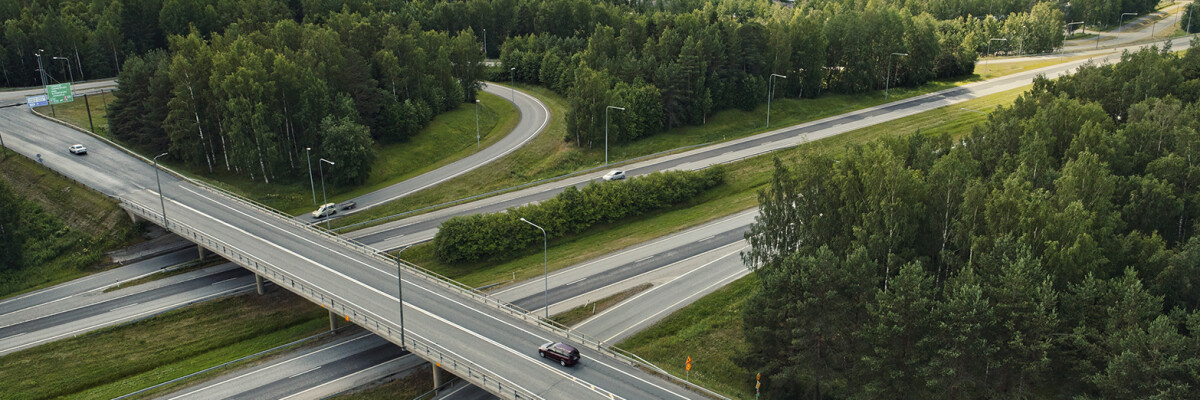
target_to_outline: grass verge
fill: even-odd
[[[769,183],[775,156],[787,161],[794,161],[814,152],[840,152],[848,145],[864,143],[882,137],[920,132],[933,135],[946,134],[959,137],[970,132],[971,127],[985,119],[983,115],[962,108],[986,112],[1000,105],[1010,104],[1026,87],[987,96],[842,134],[786,150],[742,160],[728,165],[726,182],[686,204],[649,214],[632,221],[597,226],[578,234],[559,238],[548,250],[548,268],[553,271],[602,256],[618,250],[706,223],[757,206],[757,191]],[[414,246],[403,252],[404,259],[474,287],[496,284],[495,288],[543,275],[543,253],[534,248],[510,261],[499,263],[482,262],[454,264],[441,263],[436,257],[431,242]]]
[[[112,140],[107,119],[107,106],[115,100],[112,90],[98,94],[78,95],[71,103],[57,104],[52,109],[48,106],[37,107],[37,110],[43,113],[85,129],[90,129],[94,126],[95,133]],[[89,107],[91,120],[89,124]]]
[[[752,274],[735,281],[720,289],[673,313],[657,323],[619,343],[618,347],[632,352],[672,374],[681,377],[688,376],[691,382],[734,398],[754,399],[754,373],[738,365],[738,358],[749,349],[744,338],[742,320],[743,310],[746,300],[758,288],[758,277]],[[694,362],[690,372],[685,370],[685,360],[690,356]]]
[[[155,281],[221,264],[229,262],[223,259],[219,258],[202,262],[198,259],[188,261],[172,267],[164,268],[153,274],[105,288],[102,293],[106,293]]]
[[[0,357],[0,386],[5,388],[0,395],[4,398],[36,399],[56,397],[77,398],[111,398],[315,334],[328,329],[326,311],[282,289],[263,296],[245,295],[198,304],[130,324],[100,330],[69,339],[57,341]]]
[[[579,323],[594,315],[607,309],[652,287],[653,285],[649,283],[644,283],[596,301],[552,316],[551,320],[569,327]]]
[[[19,269],[0,271],[0,298],[14,295],[62,283],[102,270],[94,267],[104,262],[104,252],[130,244],[138,240],[138,228],[121,208],[105,196],[42,166],[27,158],[5,150],[0,157],[0,177],[19,197],[33,204],[25,212],[41,224],[63,224],[62,230],[57,228],[47,237],[27,238],[25,257],[27,266]],[[23,223],[18,228],[30,235],[45,226],[31,226]]]
[[[433,386],[431,367],[424,365],[413,370],[402,372],[403,376],[395,379],[352,391],[332,398],[339,400],[380,400],[403,399],[413,399],[432,390]]]

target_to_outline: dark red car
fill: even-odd
[[[538,350],[539,354],[544,358],[550,358],[558,361],[563,366],[569,366],[577,364],[580,359],[580,354],[578,350],[571,345],[559,342],[549,342],[540,346]]]

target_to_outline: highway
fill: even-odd
[[[547,398],[577,397],[584,398],[693,398],[696,394],[599,352],[584,350],[585,363],[573,369],[564,369],[536,357],[537,345],[560,338],[515,315],[493,309],[454,290],[409,273],[405,280],[405,326],[409,339],[430,346],[432,352],[453,358],[455,363],[468,362],[499,385],[487,389],[497,391],[514,390]],[[220,240],[224,245],[215,250],[223,254],[237,254],[287,278],[271,277],[288,283],[283,286],[305,295],[325,297],[326,305],[359,320],[376,322],[375,329],[390,329],[398,323],[395,267],[369,255],[359,253],[330,238],[248,204],[225,197],[168,174],[162,176],[167,218],[173,230],[189,229]],[[159,209],[153,169],[148,164],[89,136],[34,116],[19,107],[0,110],[0,124],[5,134],[5,144],[26,156],[41,154],[45,165],[75,180],[150,210]],[[82,143],[92,149],[88,156],[73,156],[64,151],[71,143]]]

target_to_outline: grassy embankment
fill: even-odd
[[[757,205],[757,191],[768,183],[773,169],[773,157],[793,161],[813,152],[841,151],[847,145],[867,142],[885,136],[914,133],[919,129],[922,133],[961,135],[969,133],[971,126],[984,120],[983,115],[959,109],[964,108],[987,111],[999,105],[1009,104],[1026,89],[1016,89],[899,119],[891,122],[846,133],[791,149],[751,158],[727,165],[726,183],[708,191],[685,204],[645,215],[636,220],[608,225],[600,225],[581,233],[556,239],[548,254],[549,269],[556,270],[659,237],[700,225]],[[471,286],[508,283],[518,281],[540,276],[543,272],[541,249],[530,249],[522,255],[506,262],[482,262],[455,264],[444,264],[435,257],[431,242],[411,247],[402,253],[405,259]]]
[[[568,106],[565,98],[543,87],[518,84],[518,88],[538,98],[550,109],[552,118],[545,131],[521,149],[488,165],[428,189],[377,207],[334,220],[334,227],[355,224],[535,181],[604,165],[604,149],[602,145],[589,149],[580,149],[563,142],[566,135],[565,117]],[[609,150],[610,161],[615,162],[687,146],[730,140],[768,131],[765,125],[766,104],[752,111],[726,110],[709,117],[705,125],[677,128],[627,144],[612,144]],[[828,95],[813,99],[778,98],[773,101],[771,126],[775,129],[841,114],[886,103],[881,90],[857,95]],[[985,73],[982,63],[976,65],[976,74],[952,80],[936,81],[914,88],[891,88],[888,101],[899,100],[983,80],[1036,69],[1076,59],[1063,59],[997,64]]]
[[[374,386],[358,389],[332,398],[339,400],[381,400],[404,399],[413,399],[430,391],[433,386],[431,367],[427,364],[407,373],[405,376]]]
[[[54,342],[0,357],[0,388],[0,398],[29,399],[52,398],[112,398],[319,333],[328,329],[327,311],[282,290],[276,290],[264,296],[245,295],[198,304],[127,325],[109,328]]]
[[[464,104],[454,110],[439,115],[427,126],[406,142],[380,145],[375,145],[376,159],[367,182],[357,187],[326,186],[329,201],[341,201],[394,184],[445,165],[474,153],[480,148],[486,148],[511,132],[521,117],[512,104],[500,97],[481,91],[478,117],[481,143],[476,147],[476,110],[474,105]],[[170,160],[162,162],[177,171],[245,196],[273,208],[293,214],[311,211],[313,207],[313,188],[303,184],[309,182],[305,158],[296,161],[298,168],[293,178],[273,181],[269,184],[240,175],[231,174],[218,169],[215,175],[208,174],[205,167],[191,168]],[[89,125],[84,103],[80,98],[73,102],[56,106],[56,112],[60,119],[86,129]],[[92,117],[99,133],[110,139],[114,139],[108,132],[105,107],[98,96],[90,96]],[[49,107],[39,107],[39,111],[49,115]],[[105,94],[107,103],[113,102],[111,94]],[[314,177],[318,175],[314,164]]]
[[[585,320],[590,317],[624,301],[654,286],[649,283],[644,283],[617,293],[588,304],[563,312],[551,316],[551,320],[559,323],[565,326],[573,326]]]
[[[26,233],[54,229],[50,234],[26,240],[26,264],[32,264],[16,270],[0,271],[0,298],[62,283],[101,270],[97,266],[104,263],[104,252],[127,245],[137,240],[136,227],[126,213],[105,196],[44,167],[29,159],[6,150],[0,157],[0,180],[4,180],[18,196],[31,204],[26,212],[30,217],[26,222],[39,225],[21,227]]]

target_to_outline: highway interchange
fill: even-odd
[[[603,323],[605,318],[616,319],[621,316],[654,315],[641,312],[617,312],[631,304],[683,304],[693,296],[682,296],[687,292],[702,293],[706,287],[716,288],[746,273],[736,254],[742,245],[739,234],[754,217],[750,212],[662,239],[674,243],[628,249],[594,263],[561,270],[551,277],[553,302],[567,308],[581,301],[603,297],[604,290],[617,290],[634,277],[680,284],[680,290],[661,289],[659,285],[635,299],[581,324],[581,330],[600,339],[617,339],[649,323]],[[792,127],[662,158],[640,162],[626,167],[632,176],[665,169],[694,169],[767,152],[986,95],[1026,85],[1038,72],[1054,77],[1080,65],[1079,61],[966,86]],[[41,153],[47,166],[108,193],[125,194],[146,205],[157,204],[157,197],[149,190],[151,170],[127,156],[117,164],[91,163],[94,159],[110,157],[117,160],[122,154],[82,135],[29,116],[27,110],[16,108],[0,111],[0,130],[4,133],[5,143],[26,155]],[[351,234],[367,244],[392,242],[387,249],[428,239],[440,221],[454,215],[493,211],[550,197],[567,185],[583,185],[595,178],[580,176],[419,216]],[[184,213],[206,214],[246,215],[253,210],[224,209],[203,193],[173,179],[165,190],[172,201],[168,206],[168,216]],[[541,306],[534,285],[515,285],[495,293],[500,298],[533,310]],[[80,162],[83,168],[71,169],[71,163],[77,159],[64,157],[66,144],[81,141],[93,149],[93,155]],[[19,133],[25,129],[58,132],[38,138],[38,144]],[[101,168],[116,172],[115,176],[99,176],[87,173],[87,168]],[[0,303],[0,315],[14,307],[23,309],[12,299]],[[701,270],[701,265],[714,271],[699,278]],[[671,268],[680,270],[673,276],[661,272]],[[621,326],[623,331],[605,330],[604,326]],[[1097,61],[1112,61],[1113,56],[1097,57]],[[523,114],[536,112],[520,106]],[[0,332],[0,343],[10,338]]]

